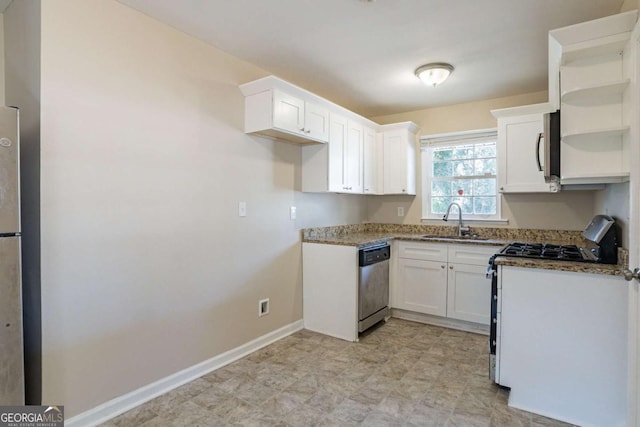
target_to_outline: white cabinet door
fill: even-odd
[[[290,132],[303,135],[304,133],[305,107],[304,100],[276,90],[273,90],[273,104],[274,108],[273,113],[273,126]]]
[[[358,341],[358,249],[354,246],[346,246],[309,243],[305,242],[302,246],[303,267],[303,306],[304,328],[349,341]]]
[[[400,258],[398,261],[398,277],[396,290],[397,294],[395,300],[398,308],[423,313],[441,316],[446,316],[447,280],[446,262],[440,262],[419,260]]]
[[[305,112],[304,117],[304,133],[315,139],[327,142],[329,138],[329,110],[311,102],[306,102],[304,109]]]
[[[311,192],[329,192],[363,194],[363,171],[364,127],[358,123],[340,115],[329,113],[328,124],[328,144],[319,146],[308,146],[302,148],[302,191]]]
[[[614,276],[512,267],[500,267],[501,293],[500,344],[499,348],[500,368],[500,384],[511,387],[508,404],[537,413],[555,414],[558,419],[570,420],[573,425],[614,426],[625,425],[627,370],[627,312],[628,286],[620,276]]]
[[[544,140],[539,137],[543,130],[543,115],[540,113],[509,117],[502,117],[498,119],[498,165],[499,171],[498,176],[500,192],[507,193],[550,192],[552,188],[550,184],[545,182],[544,175],[542,168],[544,160]]]
[[[451,263],[448,266],[447,314],[447,317],[488,325],[490,324],[491,280],[486,278],[486,266],[476,265],[455,264]]]
[[[406,130],[390,130],[383,133],[383,190],[384,194],[406,194],[415,195],[415,146],[412,134]]]
[[[348,135],[348,120],[341,116],[330,113],[329,138],[328,146],[329,152],[328,160],[329,178],[329,191],[338,192],[345,192],[347,188],[346,181],[344,159],[344,153]]]
[[[347,139],[344,151],[343,163],[346,189],[346,192],[353,193],[363,193],[363,158],[364,136],[364,130],[363,126],[349,120],[348,125]]]
[[[382,136],[378,137],[376,131],[368,127],[364,127],[363,171],[363,194],[377,194],[381,193],[382,182]]]

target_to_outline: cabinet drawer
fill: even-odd
[[[412,242],[399,242],[398,249],[398,257],[419,260],[438,261],[447,262],[447,244]]]
[[[500,247],[498,246],[488,246],[466,245],[448,245],[448,263],[456,263],[472,265],[478,265],[487,266],[490,257],[494,254],[499,251]]]

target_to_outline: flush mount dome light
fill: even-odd
[[[431,63],[418,67],[415,72],[416,76],[422,80],[426,84],[434,87],[442,83],[447,79],[454,69],[452,65],[445,63]]]

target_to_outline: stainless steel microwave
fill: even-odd
[[[539,135],[538,139],[537,156],[539,170],[544,173],[545,182],[558,182],[560,178],[560,160],[561,156],[560,147],[560,141],[561,137],[560,130],[560,111],[558,110],[555,112],[545,113],[543,117],[544,132]],[[541,138],[544,142],[544,165],[540,161],[540,146]]]

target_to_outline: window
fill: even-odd
[[[496,132],[484,130],[464,133],[429,136],[422,137],[423,215],[423,219],[441,219],[451,202],[462,206],[463,218],[474,220],[498,220],[500,216],[500,201],[497,191],[497,183]],[[457,216],[457,210],[451,212]]]

